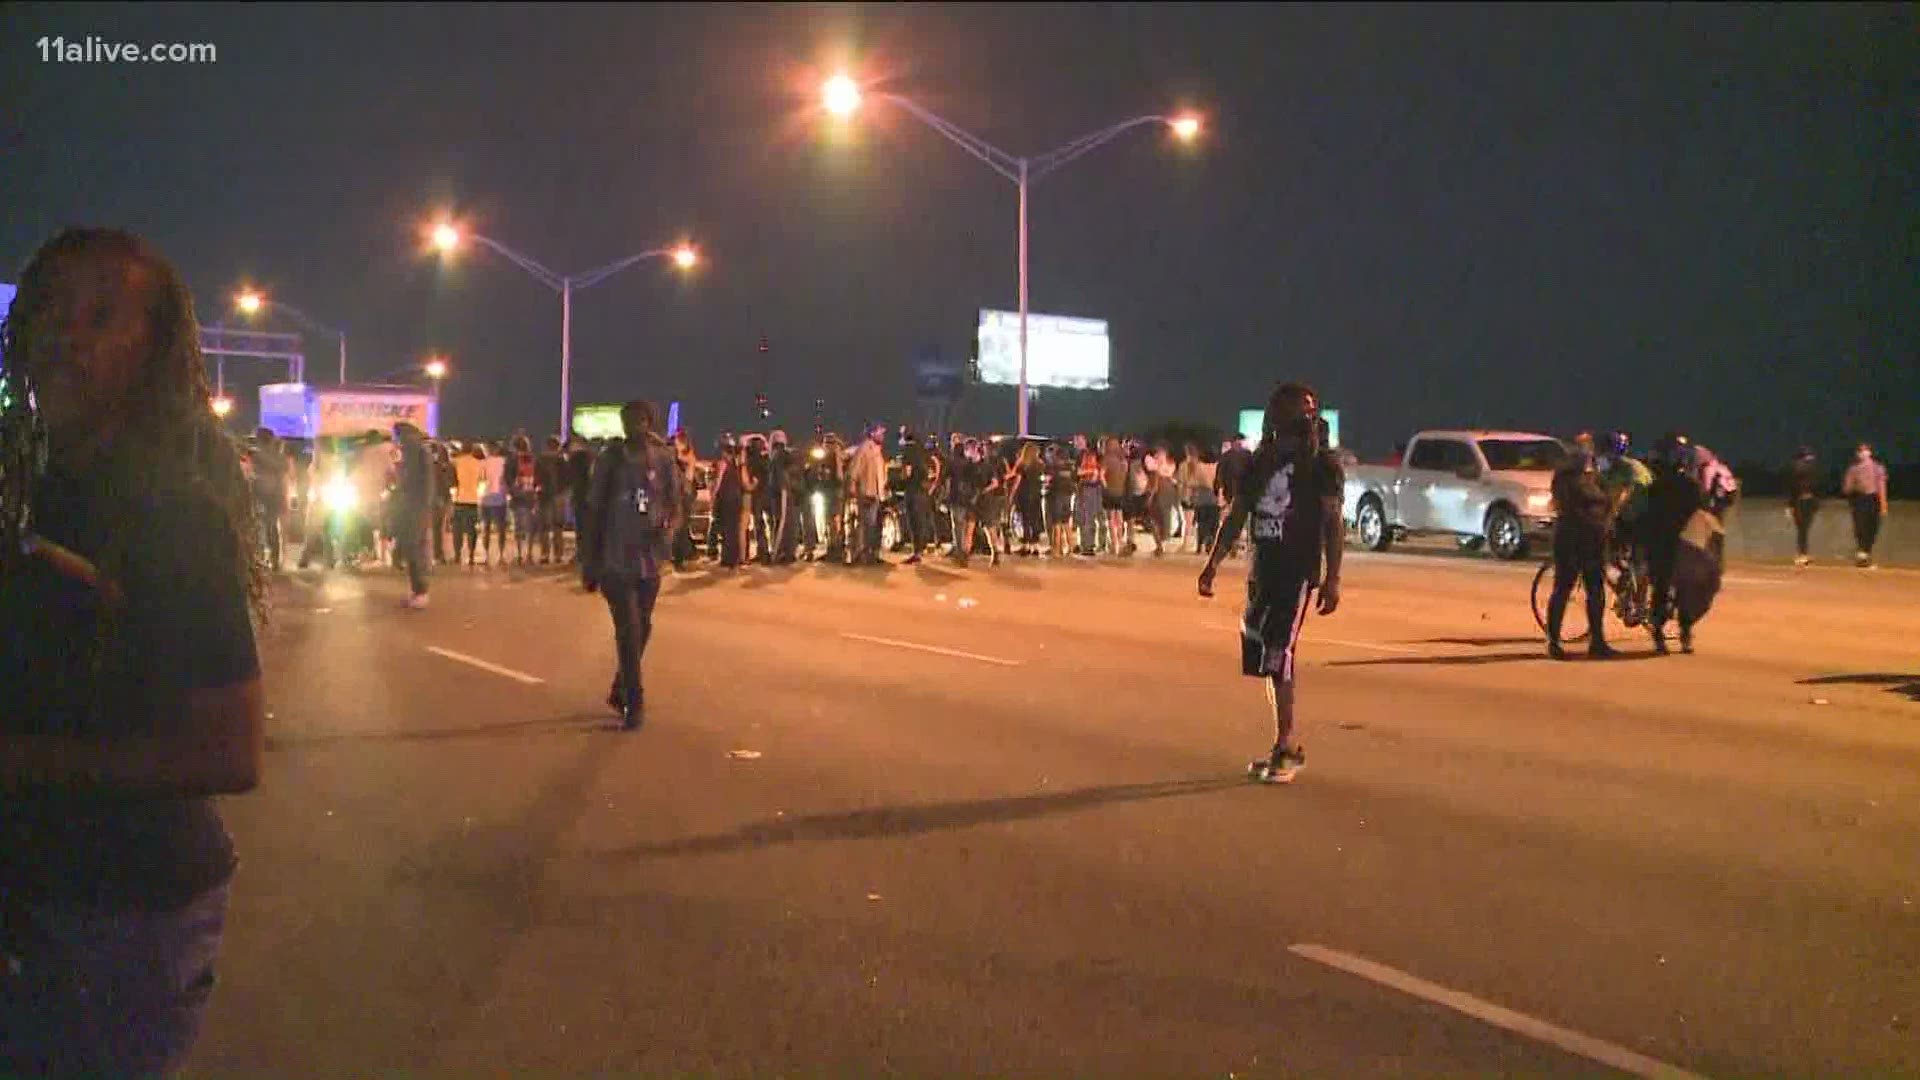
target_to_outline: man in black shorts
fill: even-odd
[[[1319,614],[1332,615],[1339,605],[1343,535],[1342,506],[1345,476],[1336,456],[1322,446],[1317,393],[1302,384],[1279,385],[1267,403],[1261,446],[1241,484],[1199,579],[1200,595],[1210,598],[1219,563],[1251,518],[1253,557],[1248,579],[1248,602],[1242,625],[1242,672],[1265,680],[1276,726],[1276,741],[1268,757],[1250,763],[1248,775],[1265,783],[1291,783],[1306,759],[1296,732],[1294,686],[1296,643],[1317,590]]]

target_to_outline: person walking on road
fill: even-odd
[[[1265,681],[1277,736],[1268,757],[1251,762],[1248,775],[1264,783],[1291,784],[1306,761],[1295,712],[1295,660],[1299,636],[1317,591],[1319,615],[1329,616],[1339,608],[1341,594],[1343,470],[1336,456],[1319,445],[1317,393],[1303,384],[1285,383],[1276,388],[1266,406],[1261,447],[1199,576],[1199,595],[1211,598],[1218,566],[1242,529],[1250,525],[1254,553],[1247,581],[1247,604],[1241,628],[1242,673]]]
[[[408,573],[410,592],[406,607],[417,610],[427,608],[429,567],[428,536],[433,496],[433,464],[420,429],[409,423],[403,422],[394,426],[393,433],[401,455],[393,501],[392,517],[397,557]]]
[[[1873,457],[1871,446],[1862,442],[1856,449],[1855,459],[1845,473],[1842,484],[1842,493],[1850,502],[1857,548],[1856,565],[1869,570],[1874,567],[1873,552],[1882,523],[1888,511],[1888,477],[1884,465]]]
[[[1809,446],[1802,446],[1787,470],[1784,484],[1787,501],[1787,515],[1794,525],[1796,537],[1796,566],[1804,567],[1810,564],[1809,537],[1819,506],[1817,462],[1813,451]]]
[[[625,440],[607,449],[594,469],[582,537],[582,583],[588,592],[599,591],[607,602],[613,623],[618,664],[607,702],[621,713],[623,728],[630,731],[640,727],[644,707],[641,663],[652,632],[654,607],[659,594],[662,563],[669,561],[671,539],[677,529],[681,504],[680,475],[671,448],[654,432],[656,411],[650,402],[635,399],[621,408]]]
[[[1618,655],[1605,641],[1606,584],[1604,568],[1613,501],[1605,486],[1588,443],[1582,445],[1553,476],[1551,488],[1556,514],[1553,542],[1553,585],[1548,607],[1548,654],[1557,661],[1566,659],[1561,637],[1568,602],[1576,583],[1584,585],[1584,603],[1590,631],[1589,657],[1606,660]]]
[[[231,440],[208,408],[210,389],[189,291],[174,268],[144,241],[115,229],[62,231],[31,257],[0,335],[10,392],[0,405],[0,1076],[166,1076],[185,1063],[213,989],[236,858],[213,798],[253,790],[263,769],[265,705],[254,625],[264,614],[269,574],[257,536],[256,505]]]

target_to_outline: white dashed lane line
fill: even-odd
[[[841,633],[842,638],[873,644],[916,651],[1008,667],[1022,666],[1023,661],[1002,658],[917,643],[853,633]]]
[[[1634,1076],[1664,1080],[1706,1080],[1703,1077],[1620,1046],[1502,1007],[1467,993],[1432,983],[1384,964],[1315,944],[1294,944],[1288,951],[1305,959],[1340,970],[1570,1053]]]
[[[427,651],[444,658],[504,677],[528,685],[542,685],[546,681],[534,676],[462,653],[436,646],[427,646]]]

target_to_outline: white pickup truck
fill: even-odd
[[[1453,535],[1465,549],[1483,546],[1500,559],[1516,559],[1526,555],[1531,541],[1549,535],[1554,519],[1551,490],[1552,474],[1569,455],[1566,446],[1553,436],[1519,432],[1467,430],[1422,431],[1409,443],[1400,464],[1380,466],[1350,463],[1346,467],[1344,516],[1362,547],[1382,552],[1396,540],[1422,534]]]

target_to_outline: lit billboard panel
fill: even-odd
[[[1030,313],[1028,317],[1028,386],[1086,390],[1109,389],[1109,342],[1107,321]],[[1017,312],[981,309],[978,331],[979,381],[989,384],[1018,386],[1020,379],[1020,320]]]

